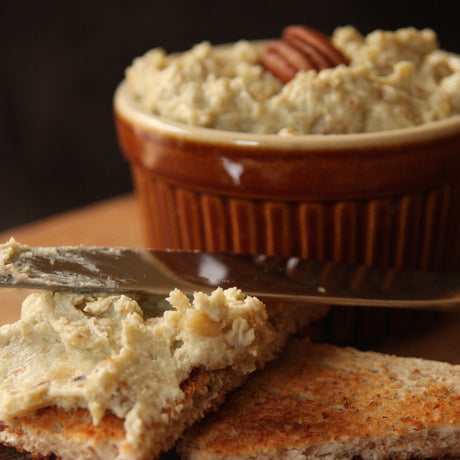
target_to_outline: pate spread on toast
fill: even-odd
[[[102,296],[62,293],[34,293],[24,301],[21,318],[18,322],[0,327],[0,441],[31,453],[45,456],[53,453],[63,458],[106,458],[131,459],[154,458],[172,446],[183,430],[221,403],[226,393],[242,383],[248,374],[274,356],[289,335],[325,312],[324,308],[293,306],[287,308],[275,305],[268,309],[257,299],[244,296],[237,288],[218,289],[210,295],[196,292],[193,303],[179,291],[173,291],[168,299],[173,308],[168,310],[158,307],[158,315],[144,317],[140,299],[123,296]]]

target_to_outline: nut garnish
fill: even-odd
[[[334,47],[329,37],[321,32],[303,25],[292,25],[284,29],[281,39],[270,40],[267,45],[260,59],[262,65],[269,71],[284,83],[286,83],[292,79],[298,71],[306,71],[312,69],[319,71],[327,68],[331,68],[341,64],[348,65],[348,61],[342,53]]]

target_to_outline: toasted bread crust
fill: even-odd
[[[268,365],[265,371],[252,375],[245,386],[234,393],[217,413],[212,414],[186,433],[180,448],[185,458],[200,459],[296,458],[294,454],[308,459],[325,458],[421,458],[460,455],[460,366],[415,359],[394,357],[371,352],[363,353],[350,348],[344,349],[294,340],[279,360]]]
[[[106,414],[101,422],[96,428],[93,423],[89,411],[85,409],[79,409],[69,412],[57,407],[50,407],[40,410],[31,416],[17,418],[11,421],[6,425],[1,426],[1,438],[6,444],[15,446],[20,445],[33,456],[37,458],[50,455],[54,452],[59,452],[60,446],[66,444],[65,451],[69,454],[75,450],[76,456],[83,444],[89,442],[96,447],[101,441],[105,444],[106,440],[110,440],[111,448],[105,449],[108,451],[112,450],[116,453],[116,443],[124,437],[123,421],[112,414]],[[90,458],[89,451],[87,456],[81,458]]]

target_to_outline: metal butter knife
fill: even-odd
[[[0,245],[0,286],[18,287],[59,291],[97,292],[135,294],[144,293],[167,296],[172,289],[178,288],[188,295],[196,291],[210,292],[217,287],[238,287],[246,294],[277,301],[296,301],[338,305],[417,308],[440,308],[451,309],[460,305],[460,273],[450,273],[402,270],[351,265],[288,257],[178,251],[158,251],[146,249],[75,247],[34,248],[16,244],[14,251],[9,244]]]

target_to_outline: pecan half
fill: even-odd
[[[329,37],[321,32],[303,25],[292,25],[284,29],[281,38],[269,41],[260,59],[261,64],[269,71],[284,83],[286,83],[292,79],[298,71],[314,69],[318,71],[328,68],[334,67],[340,64],[348,65],[348,60],[341,52],[334,47]]]

